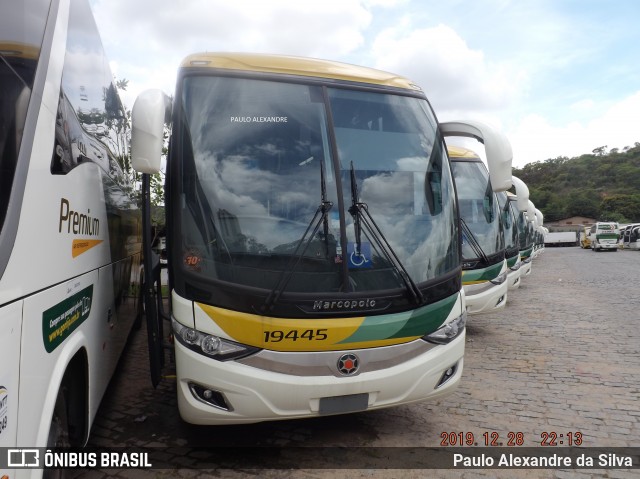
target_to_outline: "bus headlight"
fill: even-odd
[[[184,326],[172,318],[172,328],[174,333],[174,337],[183,345],[193,351],[216,360],[223,361],[245,357],[259,351],[259,348],[245,345],[209,334]]]
[[[495,278],[489,281],[493,284],[498,285],[504,283],[507,278],[508,273],[507,272],[503,272],[505,273],[502,273]]]
[[[467,315],[466,310],[458,317],[443,326],[434,332],[421,338],[428,342],[436,344],[448,344],[460,335],[465,329]]]

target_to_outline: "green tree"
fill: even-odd
[[[603,199],[601,205],[601,218],[620,218],[615,221],[626,222],[640,222],[640,194],[619,194],[609,196]]]
[[[591,190],[580,189],[569,192],[566,199],[566,208],[565,212],[567,217],[576,216],[584,216],[592,218],[597,218],[600,213],[600,201],[598,196]]]
[[[572,158],[559,157],[528,164],[519,169],[515,168],[513,174],[523,180],[529,187],[531,199],[545,216],[545,223],[571,216],[584,216],[602,219],[607,218],[625,222],[629,221],[640,222],[637,197],[640,193],[640,142],[635,142],[633,147],[626,147],[622,150],[615,148],[608,152],[606,146],[595,148],[592,152]]]

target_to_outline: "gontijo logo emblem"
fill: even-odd
[[[100,230],[100,219],[91,216],[90,208],[88,208],[86,214],[72,209],[69,201],[65,198],[61,198],[59,220],[59,233],[63,233],[93,237],[99,236]],[[72,243],[72,257],[74,258],[82,254],[101,243],[104,240],[89,238],[83,238],[81,239],[74,239]]]

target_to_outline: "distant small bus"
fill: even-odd
[[[598,222],[592,226],[589,235],[592,251],[608,250],[617,251],[618,247],[618,241],[620,237],[620,231],[618,223],[614,222]]]
[[[581,248],[586,249],[591,248],[591,244],[589,235],[590,233],[591,227],[587,226],[584,226],[580,231],[580,244]]]
[[[634,223],[627,225],[624,229],[621,229],[621,241],[623,248],[628,249],[632,249],[636,250],[640,249],[640,223]]]

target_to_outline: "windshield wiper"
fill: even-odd
[[[308,248],[318,232],[322,223],[323,227],[324,238],[328,255],[328,239],[329,229],[328,214],[333,205],[333,203],[327,199],[327,194],[325,177],[324,162],[320,161],[321,187],[321,201],[313,217],[290,258],[286,268],[282,270],[276,284],[265,300],[260,309],[261,314],[265,314],[271,311],[279,299],[285,287],[286,287],[299,263],[304,256]],[[307,236],[313,227],[312,235]]]
[[[465,219],[460,218],[460,223],[462,227],[463,232],[467,238],[468,243],[478,258],[482,259],[487,266],[489,263],[488,257],[477,240],[464,220]]]
[[[351,162],[350,169],[351,196],[352,202],[351,206],[347,211],[352,215],[354,222],[354,230],[356,242],[355,249],[355,253],[358,257],[361,253],[362,238],[362,227],[364,226],[369,232],[370,237],[389,262],[395,269],[405,284],[407,292],[411,295],[412,299],[418,304],[424,303],[424,296],[417,286],[369,212],[367,204],[358,200],[358,189],[353,162]]]

